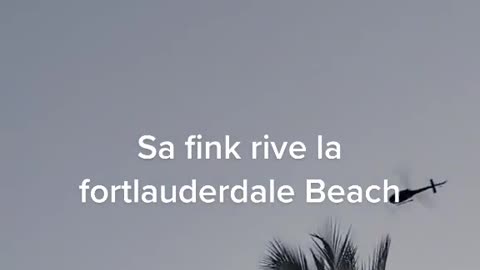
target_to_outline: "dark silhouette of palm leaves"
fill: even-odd
[[[277,239],[274,240],[269,243],[266,254],[260,265],[262,269],[267,270],[385,270],[391,241],[388,235],[381,240],[367,264],[358,262],[357,248],[351,239],[351,232],[350,228],[345,234],[342,234],[338,225],[334,222],[329,221],[323,233],[316,233],[310,234],[313,244],[306,252],[300,248],[293,248],[289,246]]]
[[[294,270],[307,270],[307,258],[300,248],[295,249],[288,246],[279,240],[275,238],[269,245],[267,252],[268,253],[267,257],[263,260],[261,264],[263,269]]]

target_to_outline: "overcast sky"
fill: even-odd
[[[478,73],[480,69],[479,3],[475,1],[248,1],[3,1],[0,5],[0,162],[1,166],[0,211],[0,269],[74,270],[97,269],[256,269],[268,240],[277,235],[292,243],[308,244],[307,234],[323,224],[330,217],[337,217],[344,226],[352,225],[362,256],[366,257],[383,234],[391,233],[393,240],[389,270],[399,270],[411,268],[477,270],[478,216],[477,202],[480,98]],[[235,183],[246,177],[253,183],[266,183],[270,178],[297,187],[300,193],[306,178],[321,178],[330,184],[373,184],[394,176],[393,171],[400,166],[410,167],[413,187],[425,185],[430,177],[440,180],[448,179],[449,183],[425,204],[415,203],[396,209],[376,205],[307,205],[300,199],[291,205],[106,205],[81,204],[78,186],[85,177],[98,184],[110,185],[137,178],[156,185],[184,184],[194,177],[205,183],[222,184]],[[188,161],[180,156],[172,161],[143,161],[138,158],[137,139],[145,133],[181,144],[188,134],[202,133],[205,138],[218,139],[227,133],[242,141],[258,139],[266,133],[276,141],[301,140],[313,147],[318,134],[342,144],[342,159],[338,161],[308,159],[301,161]]]

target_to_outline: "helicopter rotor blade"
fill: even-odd
[[[395,169],[393,172],[398,178],[398,181],[401,188],[410,189],[412,188],[411,183],[411,176],[412,172],[411,168],[406,166],[402,166]]]
[[[398,186],[400,190],[406,189],[410,189],[412,188],[410,183],[411,173],[411,168],[404,163],[401,163],[403,164],[392,169],[392,177],[393,183],[394,183]],[[385,206],[388,212],[393,215],[398,211],[400,211],[399,207],[399,205],[395,205],[391,204]]]

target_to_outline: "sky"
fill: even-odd
[[[268,241],[277,236],[292,244],[309,245],[308,234],[322,227],[329,218],[336,218],[345,228],[351,225],[363,259],[368,257],[381,237],[388,233],[393,237],[388,270],[411,268],[477,270],[478,219],[477,214],[477,154],[480,150],[478,73],[480,69],[479,2],[471,1],[195,1],[7,1],[0,2],[0,215],[0,268],[11,269],[215,269],[257,269]],[[85,177],[99,184],[112,185],[136,178],[158,185],[186,184],[194,177],[203,183],[228,184],[246,178],[253,183],[266,183],[270,178],[301,189],[306,178],[321,178],[330,184],[367,186],[388,179],[396,180],[395,170],[408,166],[413,188],[427,184],[429,178],[450,181],[435,195],[399,208],[367,204],[356,205],[340,204],[307,205],[300,199],[289,205],[169,205],[81,204],[78,186]],[[342,160],[291,160],[191,161],[181,157],[168,161],[139,159],[137,140],[146,133],[181,145],[188,135],[198,133],[209,139],[221,139],[226,133],[243,142],[261,138],[266,132],[275,141],[302,141],[313,146],[317,135],[342,143]]]

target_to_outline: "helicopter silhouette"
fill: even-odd
[[[395,194],[391,195],[389,199],[389,202],[398,206],[404,204],[408,203],[413,201],[413,197],[418,194],[428,190],[432,189],[433,193],[437,193],[437,187],[441,187],[448,182],[446,180],[442,182],[436,183],[431,178],[430,180],[430,185],[426,186],[422,188],[410,190],[411,189],[405,189],[400,191],[398,195],[398,200],[397,202]]]

